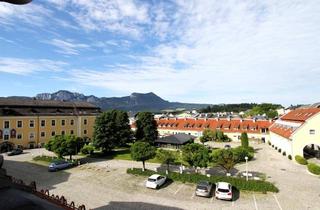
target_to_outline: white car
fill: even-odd
[[[215,196],[217,199],[228,200],[232,200],[232,195],[233,195],[232,191],[232,187],[231,184],[230,184],[226,182],[219,182],[217,183],[216,184]]]
[[[159,174],[155,174],[151,176],[150,176],[147,181],[146,183],[146,187],[149,188],[156,189],[163,185],[166,181],[166,177],[165,176],[157,175]]]

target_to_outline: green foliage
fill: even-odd
[[[246,115],[251,116],[267,114],[265,115],[269,118],[274,118],[278,116],[277,109],[282,107],[281,105],[268,103],[262,103],[262,104],[254,106]]]
[[[281,154],[284,156],[286,156],[286,152],[285,151]]]
[[[203,143],[209,141],[226,142],[230,142],[231,140],[228,136],[223,133],[222,131],[218,130],[205,129],[203,132],[201,138],[200,136],[200,141]]]
[[[237,162],[237,158],[234,153],[231,149],[217,149],[212,152],[212,156],[211,157],[214,163],[215,163],[224,169],[227,173],[234,167]]]
[[[138,161],[142,161],[143,165],[143,169],[145,169],[145,161],[154,158],[156,154],[156,148],[152,146],[148,143],[144,142],[135,142],[131,147],[130,152],[131,150],[131,155],[132,159]]]
[[[320,166],[314,163],[309,163],[307,166],[308,170],[312,173],[318,175],[320,175]]]
[[[35,161],[41,161],[49,163],[59,160],[63,160],[60,158],[49,156],[42,155],[40,156],[36,156],[32,159]]]
[[[291,160],[292,160],[292,156],[290,155],[288,155],[288,159]]]
[[[209,153],[208,149],[204,146],[196,143],[193,143],[185,145],[182,148],[182,157],[183,161],[187,162],[189,165],[195,167],[195,168],[200,167],[207,167],[209,160]]]
[[[95,147],[92,145],[88,144],[88,145],[83,146],[82,150],[81,148],[81,153],[84,154],[90,154],[90,155],[94,153]]]
[[[248,148],[249,146],[249,141],[248,136],[246,132],[242,132],[244,133],[241,133],[241,138],[240,136],[241,142],[241,146],[245,148]]]
[[[101,148],[105,153],[117,146],[122,146],[132,141],[132,134],[127,113],[123,111],[117,110],[112,110],[103,113],[96,118],[94,129],[93,143],[96,148]]]
[[[246,147],[238,146],[240,147],[233,148],[232,151],[234,154],[236,158],[236,162],[238,163],[239,162],[244,162],[245,160],[246,155],[248,158],[248,160],[252,160],[252,159],[254,155],[254,151],[252,147],[244,148]]]
[[[308,162],[304,157],[297,155],[295,157],[296,162],[297,162],[302,165],[307,165],[308,163]]]
[[[250,103],[242,103],[240,104],[231,104],[217,105],[207,106],[206,108],[200,109],[200,112],[202,113],[206,113],[223,112],[238,112],[245,111],[252,108],[258,104]]]
[[[162,163],[167,165],[167,169],[169,172],[169,166],[172,162],[173,164],[177,158],[177,156],[171,151],[160,149],[156,152],[156,158]]]
[[[137,120],[136,121],[136,129],[135,136],[137,140],[144,141],[149,143],[153,146],[154,142],[158,137],[157,123],[156,122],[152,113],[148,112],[139,112],[136,116]]]
[[[70,160],[72,160],[72,155],[73,155],[77,154],[78,150],[77,151],[78,144],[78,140],[75,136],[71,135],[56,135],[56,136],[49,140],[49,141],[45,146],[46,149],[53,152],[57,154],[59,158],[63,158],[61,157],[68,155],[70,156]]]
[[[239,190],[259,192],[277,192],[279,191],[277,187],[273,184],[269,182],[265,181],[257,180],[249,180],[247,181],[243,178],[230,177],[222,176],[213,176],[207,177],[206,175],[198,174],[184,174],[186,173],[181,174],[173,172],[172,172],[167,175],[163,173],[149,170],[141,171],[143,170],[135,168],[133,169],[127,169],[127,173],[137,175],[144,176],[148,177],[155,173],[163,175],[175,181],[179,181],[185,183],[185,182],[190,183],[197,183],[200,181],[204,180],[208,181],[212,183],[221,182],[227,182],[238,189]]]

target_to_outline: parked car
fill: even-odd
[[[196,189],[195,195],[205,197],[209,197],[211,196],[212,188],[212,184],[207,181],[200,181],[197,186]]]
[[[9,156],[12,156],[22,154],[23,152],[23,150],[21,149],[14,149],[6,154]]]
[[[146,183],[146,187],[149,188],[157,189],[163,185],[166,181],[166,177],[165,176],[157,175],[159,174],[155,174],[151,176],[150,176],[147,181]]]
[[[232,200],[233,197],[232,188],[231,184],[230,184],[226,182],[219,182],[217,183],[216,184],[215,196],[217,199],[228,200]]]
[[[68,168],[72,166],[72,163],[69,162],[64,160],[57,160],[59,161],[55,161],[51,163],[50,164],[48,168],[48,172],[49,171],[51,172],[60,170]]]

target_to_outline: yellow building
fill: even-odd
[[[0,149],[4,144],[15,147],[32,148],[42,146],[51,138],[56,135],[74,135],[78,137],[86,137],[91,139],[93,134],[93,129],[96,116],[100,113],[100,108],[86,102],[69,102],[45,100],[26,100],[2,98],[0,100]]]
[[[286,114],[279,119],[271,126],[270,131],[270,141],[273,146],[289,155],[293,157],[296,155],[304,156],[307,158],[310,156],[315,156],[320,159],[320,108],[312,108],[300,108],[292,111]]]

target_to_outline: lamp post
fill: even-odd
[[[245,156],[246,164],[246,181],[248,181],[248,158],[249,157]]]

